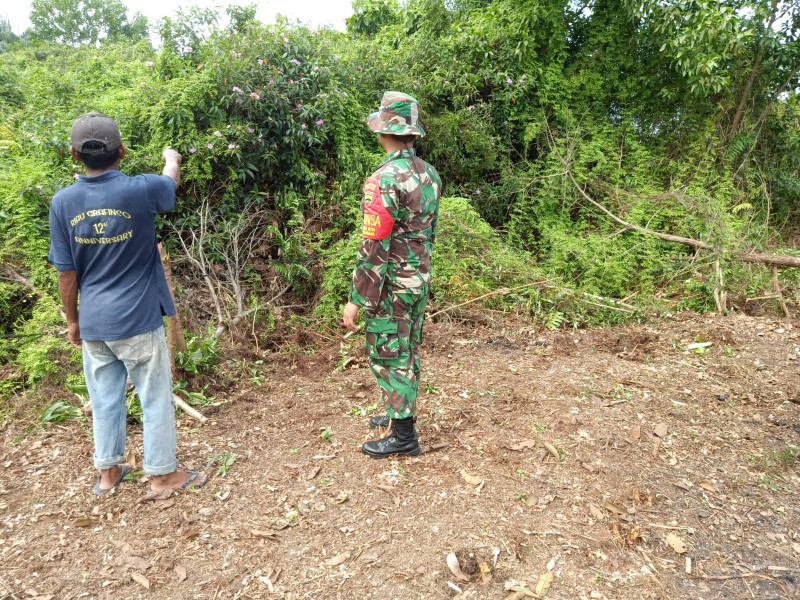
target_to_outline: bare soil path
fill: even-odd
[[[222,405],[208,410],[209,424],[180,418],[179,453],[184,465],[201,469],[215,456],[212,481],[201,491],[144,501],[147,482],[127,481],[106,497],[92,496],[91,431],[81,420],[25,431],[31,423],[20,420],[3,423],[0,438],[0,598],[177,598],[505,599],[535,597],[563,599],[787,599],[800,597],[800,324],[768,318],[681,315],[654,324],[569,333],[535,330],[511,324],[501,331],[436,324],[426,328],[418,426],[427,452],[420,457],[376,461],[361,454],[358,446],[370,436],[366,422],[376,398],[375,385],[361,354],[340,372],[339,340],[311,356],[227,351],[215,383]],[[131,425],[128,440],[140,465],[140,428]],[[446,555],[454,552],[467,581],[457,578],[447,566]]]

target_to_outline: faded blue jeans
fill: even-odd
[[[94,464],[97,469],[108,469],[123,462],[125,453],[127,408],[125,390],[128,375],[134,383],[142,406],[143,420],[144,472],[150,476],[167,474],[177,470],[176,435],[170,361],[163,326],[152,331],[117,341],[99,341],[83,340],[82,347],[84,373],[92,406],[95,450]]]

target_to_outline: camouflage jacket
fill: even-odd
[[[350,301],[364,308],[369,315],[378,307],[382,290],[387,283],[394,289],[425,292],[430,284],[431,264],[431,248],[435,237],[442,182],[435,168],[417,157],[413,148],[392,153],[385,158],[378,169],[366,181],[361,205],[363,221],[362,238],[352,279]]]

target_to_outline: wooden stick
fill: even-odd
[[[779,279],[777,266],[773,265],[772,267],[773,279],[775,290],[775,294],[779,301],[784,314],[787,319],[791,316],[784,298],[782,292]]]
[[[556,277],[547,280],[534,282],[525,284],[512,288],[501,288],[472,299],[449,307],[436,312],[428,317],[430,319],[440,314],[454,309],[477,301],[490,296],[500,294],[505,295],[517,290],[536,285],[541,285],[548,282],[560,279],[560,277]]]
[[[173,399],[176,406],[180,408],[189,415],[203,423],[207,423],[208,419],[198,411],[189,405],[183,400],[173,393]],[[90,399],[81,409],[81,410],[86,417],[92,413],[92,403]]]
[[[202,423],[206,423],[209,419],[203,415],[198,411],[189,405],[183,400],[175,394],[173,392],[173,400],[176,406],[182,409],[182,410]]]
[[[714,289],[713,292],[718,313],[722,315],[727,313],[727,294],[724,287],[724,278],[719,257],[717,257],[715,263],[715,268],[717,279],[717,284]]]
[[[778,295],[776,294],[769,294],[767,295],[745,299],[745,302],[755,301],[767,299],[773,299],[778,297]]]
[[[175,367],[176,351],[186,352],[187,346],[182,325],[178,313],[167,318],[166,340],[170,353],[170,360],[173,371]],[[174,288],[169,257],[162,243],[158,243],[158,249],[172,301],[176,305],[175,301]]]
[[[714,581],[721,581],[733,579],[742,579],[757,576],[757,574],[750,572],[746,573],[727,575],[702,575],[698,574],[692,576],[697,578],[702,579]]]
[[[629,313],[633,313],[635,311],[611,305],[603,305],[598,303],[583,299],[578,299],[582,302],[586,304],[598,307],[603,308]]]

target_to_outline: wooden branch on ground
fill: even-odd
[[[206,423],[209,419],[203,415],[198,411],[189,405],[187,403],[174,393],[173,394],[173,400],[176,406],[180,408],[189,415],[198,420],[202,423]]]
[[[174,404],[188,414],[202,423],[206,423],[209,419],[194,408],[189,405],[174,393],[172,393]],[[81,409],[82,413],[86,416],[90,415],[92,411],[92,403],[90,399]]]
[[[5,270],[10,279],[18,283],[23,287],[27,289],[38,298],[42,298],[46,295],[40,290],[30,281],[21,274],[15,271],[9,266],[7,265]],[[59,315],[66,321],[66,315],[62,307],[59,307]]]
[[[542,285],[548,282],[559,279],[559,277],[546,280],[534,282],[511,288],[501,288],[461,303],[449,307],[436,312],[427,318],[431,319],[436,316],[443,313],[494,295],[506,295],[517,290],[536,285]]]
[[[763,300],[770,299],[774,299],[778,298],[778,294],[769,294],[765,295],[751,298],[747,298],[745,299],[745,303],[747,303],[753,301]]]

